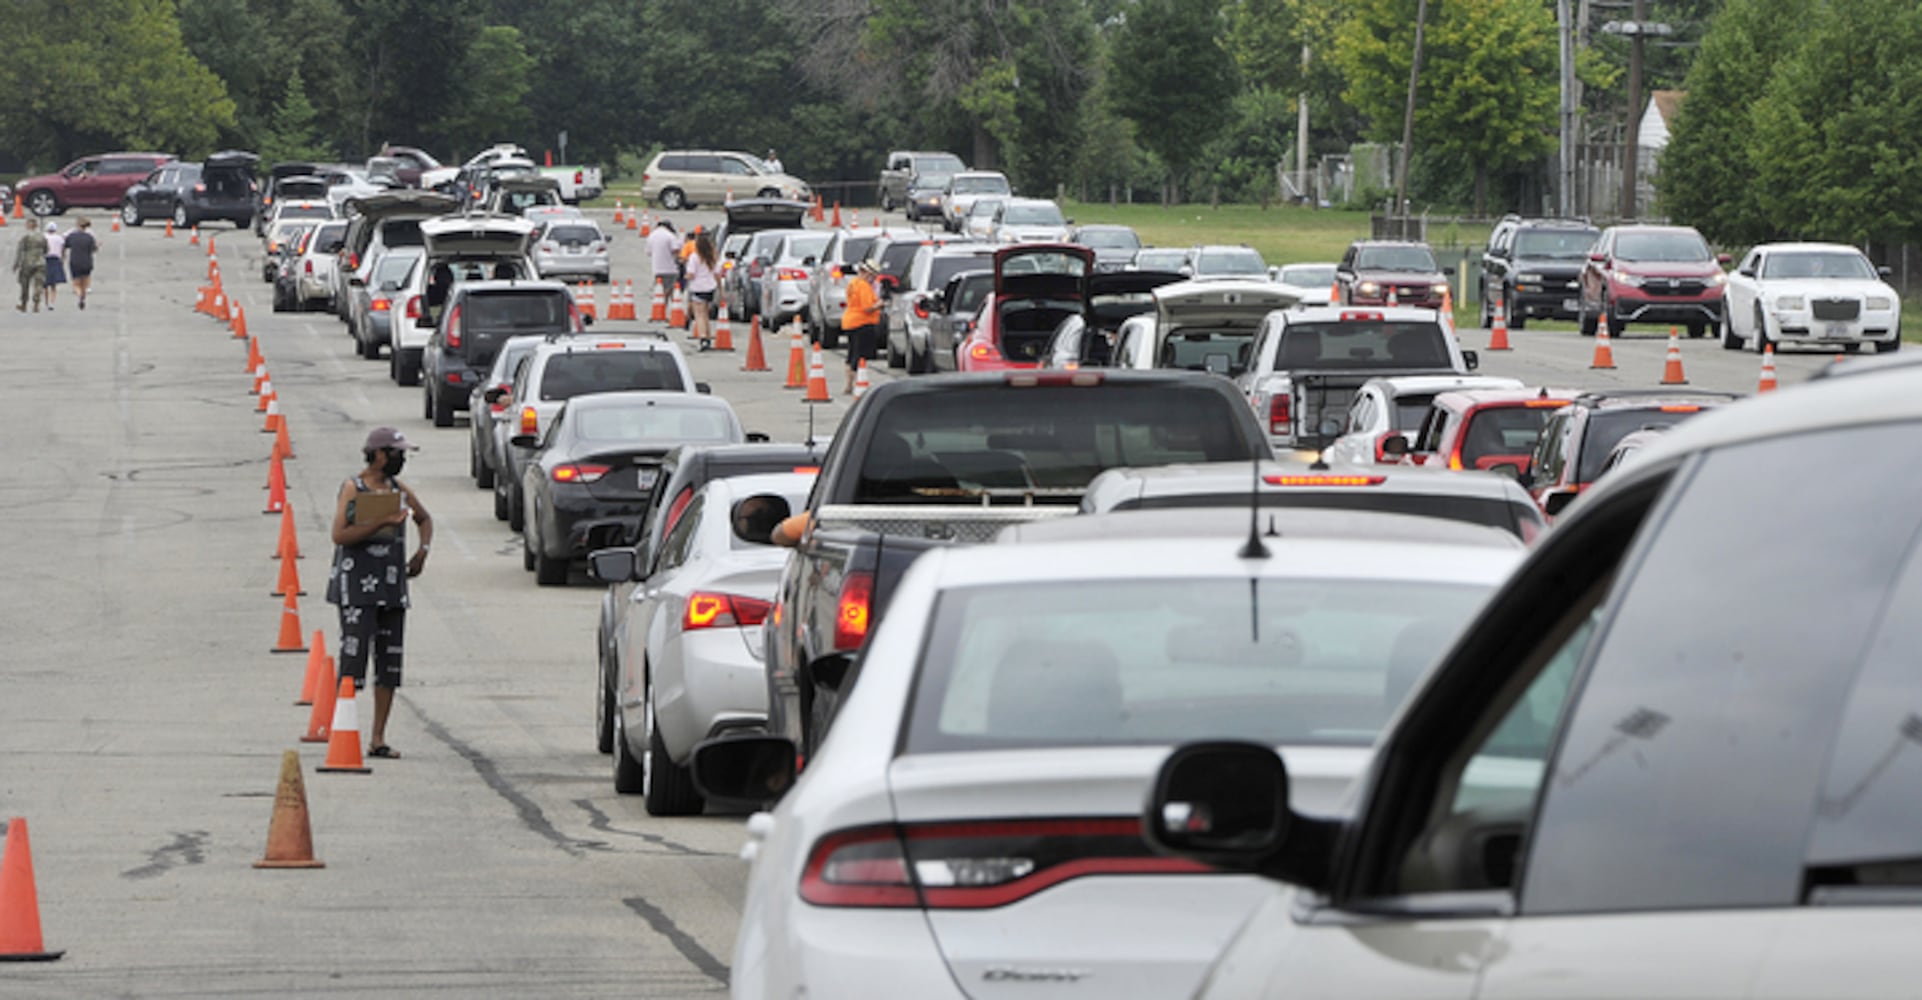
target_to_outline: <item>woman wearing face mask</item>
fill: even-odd
[[[401,682],[404,621],[409,601],[407,580],[423,571],[433,533],[432,519],[411,490],[397,479],[409,451],[418,449],[393,427],[373,429],[362,446],[367,466],[341,486],[331,532],[336,549],[326,593],[327,602],[340,606],[340,674],[354,678],[356,690],[363,689],[370,659],[374,668],[375,700],[369,757],[394,758],[401,756],[386,744],[385,730],[395,690]],[[406,524],[411,519],[420,531],[420,545],[410,559],[406,553]]]

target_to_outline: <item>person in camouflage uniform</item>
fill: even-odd
[[[46,262],[49,246],[46,236],[35,226],[30,225],[17,243],[14,268],[20,283],[20,297],[17,310],[25,313],[30,296],[34,313],[40,311],[44,289]]]

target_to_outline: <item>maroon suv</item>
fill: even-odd
[[[1427,244],[1416,242],[1368,240],[1351,243],[1338,266],[1335,279],[1341,304],[1378,306],[1391,304],[1438,309],[1442,307],[1453,269],[1440,267]]]
[[[16,196],[30,212],[42,217],[61,213],[73,207],[119,208],[127,190],[147,177],[158,166],[176,158],[170,154],[126,152],[89,156],[76,161],[54,174],[23,178],[16,186]]]
[[[1723,310],[1727,255],[1713,253],[1703,237],[1690,226],[1625,225],[1605,229],[1591,250],[1580,279],[1580,331],[1591,337],[1605,317],[1611,337],[1620,335],[1629,323],[1685,325],[1690,338],[1700,338],[1719,326]]]

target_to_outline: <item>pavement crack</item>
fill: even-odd
[[[703,974],[724,985],[728,983],[729,968],[703,947],[687,932],[679,928],[665,912],[641,897],[623,898],[623,903],[646,921],[655,932],[669,941],[681,955]]]
[[[681,856],[700,857],[728,857],[732,855],[697,849],[659,835],[614,827],[610,818],[587,799],[575,799],[572,803],[589,815],[589,827],[599,832],[637,838]]]
[[[560,831],[545,815],[539,805],[502,775],[497,765],[488,756],[458,738],[429,716],[410,700],[402,699],[421,721],[428,735],[444,744],[469,763],[487,786],[514,807],[522,824],[535,833],[546,839],[571,857],[580,858],[589,850],[603,849],[605,845],[573,838]]]
[[[120,873],[123,878],[144,879],[156,877],[182,865],[196,865],[205,862],[205,848],[211,834],[203,830],[177,832],[171,842],[149,853],[149,863]]]

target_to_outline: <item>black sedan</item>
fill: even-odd
[[[513,438],[516,447],[538,448],[522,476],[524,568],[534,571],[541,585],[566,584],[570,566],[593,550],[624,543],[637,534],[664,455],[683,444],[740,444],[748,439],[731,407],[719,398],[678,392],[634,391],[589,394],[570,400],[538,443],[530,435]]]

